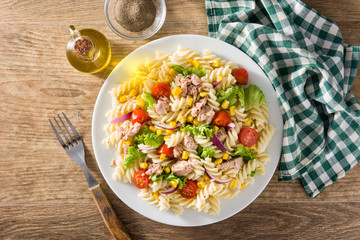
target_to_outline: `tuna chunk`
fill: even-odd
[[[195,95],[201,91],[202,89],[201,83],[201,79],[196,76],[195,74],[185,77],[180,74],[175,77],[175,82],[179,84],[180,82],[180,86],[182,91],[181,96],[185,97],[187,95]]]
[[[215,115],[215,113],[212,107],[208,105],[205,105],[201,110],[199,115],[198,118],[200,122],[204,121],[208,124],[210,123]]]
[[[160,164],[158,163],[151,163],[149,166],[147,171],[146,172],[147,175],[150,176],[155,175],[153,174],[161,175],[162,173],[162,169]]]
[[[193,74],[190,76],[192,84],[196,86],[200,85],[201,83],[201,79],[195,74]]]
[[[197,117],[200,113],[202,109],[206,104],[208,99],[208,97],[207,97],[200,99],[191,109],[191,114],[193,117]]]
[[[191,84],[191,80],[187,78],[183,77],[180,80],[180,86],[182,91],[181,96],[186,96],[188,93],[188,88]]]
[[[136,135],[139,131],[142,125],[140,123],[136,122],[134,125],[129,122],[131,121],[126,121],[118,128],[117,129],[117,140],[123,139],[126,140]]]
[[[160,97],[157,103],[153,105],[155,109],[155,110],[158,114],[163,115],[167,114],[170,109],[169,102],[168,104],[168,99],[165,97]]]
[[[193,96],[197,94],[198,92],[197,88],[196,87],[196,86],[191,84],[189,87],[188,85],[187,94]]]
[[[224,127],[220,127],[217,134],[216,134],[218,138],[221,142],[224,142],[227,136],[227,134]]]
[[[183,138],[183,142],[185,149],[194,150],[198,149],[197,148],[197,145],[194,140],[191,136],[185,135],[184,140]]]
[[[123,152],[126,156],[128,154],[128,150],[129,146],[127,144],[123,144]]]
[[[223,163],[217,165],[217,168],[220,169],[228,170],[229,169],[236,169],[238,170],[242,168],[244,164],[242,157],[239,157],[232,160],[229,160]]]
[[[190,173],[194,170],[194,165],[195,165],[193,161],[178,160],[175,164],[172,165],[171,169],[174,174],[178,176],[185,176]]]
[[[183,147],[180,145],[176,145],[173,150],[174,158],[180,158],[182,155],[183,151]]]

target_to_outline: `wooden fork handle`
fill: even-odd
[[[120,240],[131,240],[131,237],[130,237],[121,221],[118,219],[112,207],[110,202],[101,185],[102,184],[99,184],[89,189],[92,193],[93,198],[104,221],[107,227],[114,238]]]

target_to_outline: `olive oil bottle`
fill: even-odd
[[[87,73],[95,73],[101,71],[107,67],[111,60],[111,48],[109,42],[105,36],[101,33],[96,30],[92,29],[83,29],[78,31],[72,24],[68,29],[70,31],[71,37],[67,44],[66,53],[69,63],[76,69],[82,72]]]

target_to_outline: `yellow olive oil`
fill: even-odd
[[[95,73],[101,71],[107,67],[111,60],[111,48],[109,42],[105,36],[101,33],[96,30],[92,29],[88,29],[76,30],[74,26],[71,25],[69,28],[72,38],[68,42],[66,50],[66,54],[69,62],[74,68],[82,72],[87,73]]]

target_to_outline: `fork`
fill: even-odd
[[[64,138],[64,141],[60,135],[50,118],[49,121],[52,128],[58,140],[66,152],[75,162],[79,164],[83,172],[88,183],[89,190],[91,191],[93,198],[102,217],[107,227],[112,235],[116,239],[127,240],[131,239],[124,226],[121,222],[117,217],[106,194],[105,193],[103,188],[101,185],[90,172],[86,164],[85,159],[84,145],[80,136],[65,114],[62,112],[64,118],[72,131],[73,135],[70,132],[68,128],[59,114],[57,114],[58,118],[61,122],[61,126],[54,116],[53,119],[61,133]],[[65,133],[63,129],[65,129]],[[74,139],[73,134],[75,137]]]

